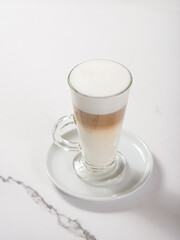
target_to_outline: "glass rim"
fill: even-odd
[[[86,97],[91,98],[102,99],[114,97],[119,95],[127,91],[130,87],[132,85],[133,79],[132,75],[129,69],[122,64],[116,61],[107,59],[90,59],[92,60],[88,60],[81,62],[73,67],[68,75],[67,81],[69,86],[72,90],[78,94],[83,96]],[[127,87],[123,90],[115,94],[110,95],[106,96],[93,96],[84,94],[80,92],[74,88],[70,81],[71,74],[76,67],[80,66],[80,65],[91,61],[107,61],[112,62],[118,64],[124,68],[126,69],[130,76],[130,81]]]

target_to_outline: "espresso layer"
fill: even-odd
[[[99,129],[103,128],[112,127],[112,126],[122,122],[124,117],[126,106],[121,109],[120,110],[110,114],[101,115],[91,114],[85,112],[79,109],[74,106],[74,109],[76,121],[84,127],[86,128]]]

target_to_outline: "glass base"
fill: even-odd
[[[115,161],[111,164],[105,167],[95,167],[86,163],[81,153],[80,153],[74,157],[73,165],[75,172],[80,179],[88,183],[93,184],[105,184],[113,182],[122,179],[124,175],[126,168],[126,161],[122,154],[118,151]]]

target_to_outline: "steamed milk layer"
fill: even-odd
[[[87,163],[97,167],[106,165],[111,163],[115,158],[117,153],[119,142],[119,137],[125,111],[125,107],[118,111],[114,113],[104,115],[100,115],[90,114],[82,111],[74,107],[75,114],[78,132],[78,134],[80,139],[80,143],[83,149],[84,157]]]
[[[117,153],[119,141],[120,131],[121,129],[128,97],[129,90],[125,91],[131,83],[131,76],[127,69],[118,63],[106,60],[95,60],[82,63],[74,68],[69,77],[69,83],[71,90],[72,98],[80,143],[82,147],[85,160],[88,164],[99,167],[104,166],[113,162]]]

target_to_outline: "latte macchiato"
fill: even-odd
[[[102,167],[111,164],[115,159],[118,149],[119,139],[128,97],[129,89],[128,89],[131,83],[131,75],[125,67],[116,62],[105,60],[94,60],[92,61],[84,62],[74,68],[69,75],[69,83],[71,90],[72,100],[74,108],[75,116],[80,143],[83,151],[84,158],[87,164],[98,167]]]
[[[105,184],[123,178],[126,168],[126,160],[123,155],[118,150],[120,135],[128,99],[129,92],[132,81],[132,76],[128,69],[119,63],[109,60],[91,60],[79,64],[72,69],[68,76],[68,82],[70,89],[73,106],[74,110],[74,114],[61,117],[55,125],[53,131],[53,139],[55,144],[63,149],[78,152],[73,158],[73,167],[76,174],[80,179],[91,184]],[[64,132],[67,127],[69,133],[73,133],[69,129],[69,125],[76,125],[79,139],[78,141],[70,141],[64,138]]]

